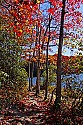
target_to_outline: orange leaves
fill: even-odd
[[[17,5],[19,2],[19,0],[14,0]]]
[[[53,55],[49,55],[49,60],[51,64],[56,64],[57,62],[56,57]]]
[[[31,60],[35,62],[37,61],[37,58],[35,57],[34,56]]]
[[[26,28],[26,32],[29,33],[31,33],[31,30],[28,28]]]
[[[22,34],[22,30],[18,30],[16,33],[16,34],[19,38]]]
[[[48,42],[48,37],[46,35],[45,40],[45,42]]]
[[[16,33],[17,37],[18,37],[22,36],[23,30],[21,29],[19,29],[15,26],[13,26],[13,31]]]
[[[13,9],[9,11],[11,15],[15,17],[16,19],[18,16],[18,12],[17,14],[16,10]]]

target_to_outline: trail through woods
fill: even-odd
[[[27,96],[27,97],[22,100],[19,104],[13,106],[9,109],[7,109],[1,113],[5,115],[1,115],[0,120],[0,125],[49,125],[47,124],[51,125],[52,124],[51,122],[53,118],[52,113],[50,108],[50,104],[49,106],[48,102],[42,100],[44,99],[40,96],[41,97],[36,97],[34,94],[34,92],[30,92]]]
[[[27,96],[21,101],[11,106],[9,107],[11,108],[7,108],[0,113],[0,125],[67,125],[69,119],[70,120],[71,120],[68,125],[75,125],[73,124],[76,123],[76,125],[81,125],[83,124],[82,120],[83,122],[83,117],[73,116],[75,115],[70,112],[72,112],[71,109],[66,109],[62,111],[62,114],[58,113],[60,112],[56,113],[53,109],[53,106],[49,104],[49,103],[48,99],[47,101],[44,100],[44,96],[43,94],[39,94],[41,95],[37,97],[35,96],[35,92],[29,92]],[[71,121],[71,124],[70,123]]]

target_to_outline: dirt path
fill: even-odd
[[[0,116],[0,125],[51,125],[53,124],[49,122],[51,122],[53,117],[52,114],[51,110],[50,109],[50,105],[48,105],[48,103],[44,101],[43,100],[42,96],[38,97],[34,96],[34,92],[30,92],[29,95],[20,102],[20,104],[14,106],[9,109],[5,112],[5,114]]]
[[[74,111],[73,113],[71,109],[69,109],[68,105],[64,105],[63,103],[62,107],[62,111],[61,109],[62,113],[60,114],[59,112],[55,113],[52,107],[54,106],[49,105],[49,102],[48,101],[44,101],[44,94],[40,94],[40,96],[38,97],[36,97],[34,92],[29,92],[29,93],[23,100],[18,103],[17,103],[4,111],[2,113],[0,116],[0,125],[67,125],[67,123],[73,125],[83,125],[83,117],[79,117],[79,116],[80,115],[76,116]]]

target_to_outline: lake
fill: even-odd
[[[73,82],[74,86],[76,85],[78,88],[78,85],[81,85],[79,87],[83,87],[83,73],[79,74],[75,74],[67,75],[62,75],[62,87],[66,86],[66,85],[68,82],[71,86]],[[33,77],[32,81],[33,85],[37,85],[36,84],[37,77]],[[57,84],[53,82],[49,85],[55,86]],[[41,78],[41,81],[43,81],[43,78]],[[28,80],[29,82],[29,79]],[[78,84],[78,83],[79,83],[80,84]]]

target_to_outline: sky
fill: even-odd
[[[79,54],[79,52],[81,52],[83,56],[83,51],[78,51],[78,49],[71,49],[73,48],[69,49],[65,47],[63,47],[63,53],[62,54],[66,56],[73,56]],[[55,46],[50,48],[54,51],[52,52],[49,51],[49,54],[52,55],[57,54],[58,50],[59,49]],[[83,15],[83,4],[82,4],[79,10],[82,12]],[[47,4],[45,6],[47,9]],[[44,9],[46,8],[41,8]],[[45,14],[46,14],[46,13],[45,12]]]

